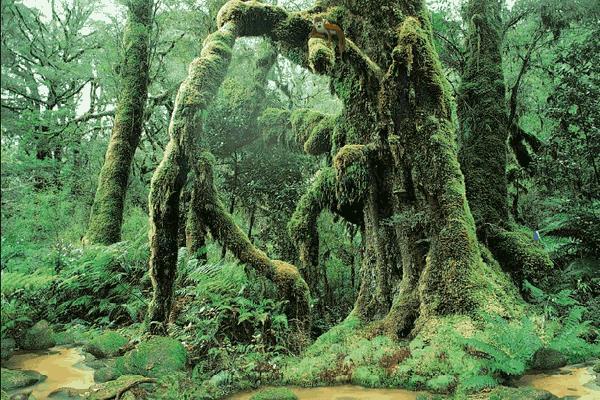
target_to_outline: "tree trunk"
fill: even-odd
[[[510,232],[507,181],[507,166],[508,140],[512,122],[508,118],[509,113],[504,100],[506,90],[502,68],[500,29],[502,25],[500,16],[501,4],[496,0],[470,0],[466,8],[465,19],[469,22],[467,63],[461,85],[458,107],[458,113],[461,127],[462,145],[460,152],[460,160],[465,179],[469,204],[474,216],[478,235],[481,241],[485,242],[505,270],[510,273],[520,286],[525,278],[534,282],[540,280],[547,272],[552,265],[550,260],[539,244],[534,243],[530,236],[517,232]],[[516,102],[514,98],[516,92],[512,90],[511,103]],[[515,111],[511,109],[511,119]]]
[[[124,53],[121,65],[121,90],[117,105],[114,123],[104,163],[99,175],[97,188],[85,241],[89,243],[110,244],[117,242],[121,239],[121,231],[124,204],[132,161],[141,136],[149,75],[148,45],[152,22],[153,0],[128,0],[128,20],[124,35]]]

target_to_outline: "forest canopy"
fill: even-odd
[[[597,1],[523,0],[274,0],[270,1],[220,0],[7,0],[2,2],[1,157],[1,276],[2,398],[40,398],[42,375],[14,366],[18,356],[50,349],[61,356],[66,349],[75,349],[94,374],[89,385],[68,389],[58,386],[51,398],[218,399],[246,390],[269,386],[242,399],[298,399],[289,387],[352,385],[399,390],[409,398],[442,398],[539,399],[562,395],[521,378],[533,371],[582,371],[592,380],[578,394],[599,395],[600,299],[600,6]]]

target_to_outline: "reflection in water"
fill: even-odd
[[[46,399],[50,393],[59,388],[66,387],[78,389],[86,389],[94,384],[93,373],[93,369],[80,364],[84,359],[80,348],[67,348],[59,346],[51,348],[48,352],[25,353],[12,356],[3,366],[11,369],[34,370],[48,377],[42,382],[19,391],[27,392],[32,389],[32,395],[39,399]]]
[[[573,365],[562,368],[558,371],[551,374],[545,373],[527,375],[518,381],[518,386],[531,386],[548,391],[559,397],[571,396],[575,396],[580,400],[589,400],[600,399],[600,388],[594,382],[596,378],[591,366],[579,365]]]
[[[299,400],[415,400],[419,392],[399,389],[372,389],[351,385],[343,385],[341,386],[309,388],[301,388],[291,387],[290,389],[297,395]],[[231,397],[230,400],[247,400],[259,391],[245,391],[237,394]]]

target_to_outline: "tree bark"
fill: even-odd
[[[124,205],[132,161],[141,136],[149,75],[148,45],[150,32],[152,28],[152,18],[153,0],[129,0],[127,4],[128,8],[128,20],[124,35],[124,53],[121,65],[121,92],[118,101],[114,123],[104,163],[99,175],[97,188],[85,241],[89,243],[104,244],[108,245],[120,241]]]

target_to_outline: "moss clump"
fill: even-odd
[[[558,398],[549,392],[531,387],[514,388],[501,386],[492,390],[489,394],[489,400],[553,400]]]
[[[304,144],[304,150],[307,154],[314,155],[328,154],[330,152],[332,144],[332,136],[335,125],[335,117],[329,116],[324,116],[312,130]]]
[[[107,331],[89,341],[84,347],[84,350],[99,358],[113,357],[118,354],[119,350],[128,343],[128,339],[119,333],[114,331]]]
[[[1,360],[5,360],[9,358],[13,353],[15,349],[16,345],[16,343],[14,339],[10,337],[3,337],[0,342],[0,351],[1,349],[0,358]]]
[[[353,204],[362,202],[366,196],[369,183],[369,172],[367,151],[367,147],[363,145],[357,145],[347,145],[343,147],[338,151],[333,160],[333,164],[336,171],[336,194],[340,202],[344,203]]]
[[[567,357],[560,352],[556,350],[549,348],[540,348],[534,355],[531,364],[531,368],[539,370],[548,370],[560,368],[565,366],[568,361]]]
[[[25,350],[44,350],[56,345],[54,337],[54,332],[47,321],[41,320],[25,332],[24,336],[19,341],[19,347]]]
[[[117,359],[115,367],[118,373],[122,375],[130,374],[133,375],[142,375],[150,377],[159,377],[167,373],[184,370],[186,366],[187,358],[187,354],[185,349],[181,343],[176,340],[166,337],[155,336],[146,341],[139,344],[137,348],[129,352]]]
[[[258,123],[261,130],[264,141],[269,144],[283,143],[287,144],[286,132],[291,129],[290,116],[290,112],[287,110],[275,108],[266,108],[258,119]]]
[[[549,274],[553,268],[553,264],[543,246],[533,241],[532,236],[516,230],[512,231],[507,230],[497,227],[490,227],[488,235],[488,245],[493,254],[504,270],[510,273],[516,281],[520,284],[525,280],[535,283],[539,282]]]
[[[271,388],[263,390],[256,394],[251,397],[250,400],[297,400],[298,398],[290,389],[282,387],[278,388]]]
[[[295,109],[290,116],[292,131],[296,138],[298,143],[302,145],[308,140],[312,132],[317,126],[327,115],[311,109]]]
[[[29,386],[37,383],[43,380],[44,376],[34,371],[29,371],[13,370],[2,368],[1,371],[1,389],[6,391],[10,391]]]
[[[353,383],[365,386],[376,387],[388,386],[393,384],[392,378],[397,365],[409,355],[405,347],[385,336],[377,336],[371,339],[364,338],[368,333],[363,327],[359,319],[355,317],[349,317],[342,323],[321,336],[305,351],[299,362],[296,358],[283,368],[283,383],[304,386],[315,386],[344,383]]]
[[[156,380],[139,375],[124,375],[114,380],[95,386],[93,391],[86,398],[90,400],[106,400],[115,398],[118,398],[129,389],[141,383],[150,383]]]
[[[321,74],[325,74],[329,73],[333,70],[335,63],[335,50],[333,42],[329,43],[325,39],[317,38],[310,38],[308,42],[308,50],[309,48],[308,59],[309,65],[313,72]]]

